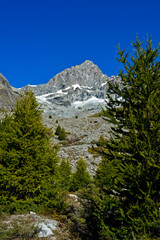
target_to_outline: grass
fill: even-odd
[[[102,117],[104,115],[103,111],[96,113],[88,117],[88,118],[97,117]]]
[[[39,239],[37,238],[38,232],[41,230],[37,227],[36,227],[34,222],[32,216],[28,217],[29,218],[23,217],[21,217],[25,215],[20,215],[16,217],[15,218],[8,215],[4,215],[3,213],[0,218],[0,239],[3,240],[28,240]]]
[[[3,212],[4,213],[0,213],[0,240],[37,240],[42,239],[38,237],[38,233],[39,233],[41,229],[37,226],[37,217],[35,221],[34,215],[27,214],[25,213],[20,215],[18,214],[10,215]],[[58,229],[54,232],[55,235],[57,240],[79,240],[82,238],[79,238],[77,233],[70,229],[73,224],[72,222],[68,221],[68,216],[64,215],[52,215],[52,217],[58,221],[59,225]],[[53,235],[52,237],[43,237],[43,239],[44,240],[49,240],[54,239]],[[42,220],[38,220],[39,223]]]

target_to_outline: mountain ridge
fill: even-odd
[[[104,106],[106,98],[106,94],[107,84],[108,81],[119,81],[119,78],[114,76],[109,77],[100,70],[98,66],[91,61],[87,60],[81,64],[67,69],[57,74],[52,78],[45,84],[33,86],[32,85],[28,86],[34,91],[38,101],[43,105],[44,109],[47,114],[55,115],[65,117],[72,117],[79,114],[85,114],[83,115],[91,114],[95,113],[101,110],[101,106]]]
[[[104,106],[106,98],[107,84],[108,81],[119,81],[119,77],[115,76],[109,77],[100,70],[98,66],[91,61],[87,60],[82,63],[82,64],[70,67],[64,70],[57,74],[46,83],[37,85],[29,85],[25,86],[20,89],[17,89],[6,84],[8,87],[8,93],[10,93],[11,107],[16,102],[14,97],[18,92],[23,91],[28,87],[35,93],[37,100],[41,103],[45,113],[52,115],[64,117],[72,117],[79,114],[86,115],[95,113],[101,110],[101,106]],[[6,80],[5,81],[9,83],[10,83]]]

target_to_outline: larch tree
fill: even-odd
[[[52,131],[43,124],[42,117],[42,112],[33,92],[27,89],[18,99],[14,110],[11,115],[7,115],[1,120],[0,127],[0,197],[0,204],[8,203],[13,201],[24,200],[37,197],[43,194],[46,190],[53,187],[55,171],[56,171],[58,160],[57,153],[57,149],[52,142]]]
[[[124,66],[124,71],[120,71],[120,82],[109,83],[109,88],[107,94],[109,100],[104,111],[105,120],[111,124],[111,137],[103,143],[104,151],[101,151],[103,158],[102,162],[97,170],[95,181],[98,188],[97,193],[90,191],[88,216],[87,220],[92,232],[100,239],[140,239],[148,237],[154,238],[159,236],[160,232],[160,214],[159,210],[160,202],[160,106],[160,63],[157,59],[159,55],[159,48],[153,49],[151,39],[147,39],[145,48],[138,38],[133,45],[135,53],[128,61],[128,55],[124,51],[118,50],[119,60]]]

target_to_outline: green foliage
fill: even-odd
[[[81,158],[77,163],[76,172],[74,173],[73,174],[71,181],[71,185],[70,190],[72,191],[76,191],[82,188],[88,187],[86,186],[91,182],[91,178],[87,170],[87,165],[83,159]]]
[[[92,118],[97,117],[102,117],[104,115],[103,111],[96,113],[88,117],[89,118],[91,118],[94,117]]]
[[[138,239],[157,238],[160,234],[160,216],[159,212],[160,202],[160,190],[159,186],[160,178],[160,81],[160,63],[155,61],[159,55],[159,50],[152,48],[151,39],[147,40],[145,49],[137,38],[136,43],[132,43],[135,50],[135,56],[131,56],[131,61],[128,60],[128,55],[119,49],[120,62],[124,65],[125,72],[120,71],[121,83],[109,83],[108,95],[109,101],[106,107],[103,111],[107,121],[112,124],[111,136],[109,140],[101,141],[98,147],[102,149],[99,152],[103,158],[102,162],[97,170],[95,181],[97,192],[91,191],[85,195],[88,200],[88,214],[87,216],[88,226],[93,225],[91,230],[94,237],[97,233],[97,239]]]
[[[67,134],[64,128],[63,127],[62,129],[60,125],[58,125],[55,132],[55,135],[57,135],[59,140],[61,141],[66,139],[67,135]]]
[[[106,141],[103,135],[102,135],[98,138],[100,139],[96,142],[92,142],[95,144],[96,144],[96,146],[92,146],[92,147],[88,149],[89,152],[95,154],[100,154],[102,156],[107,156],[105,155],[109,152],[108,151],[106,147]]]
[[[71,183],[71,179],[72,173],[70,164],[68,160],[62,159],[61,163],[58,168],[57,171],[57,175],[58,175],[56,183],[58,184],[60,188],[67,190],[69,189]]]
[[[59,160],[57,156],[57,147],[52,145],[52,131],[42,124],[42,113],[34,95],[32,91],[26,90],[20,97],[16,104],[15,111],[10,115],[6,115],[4,119],[0,123],[0,205],[10,206],[8,208],[10,212],[13,212],[24,207],[39,205],[45,209],[49,205],[49,201],[53,200],[51,205],[58,206],[62,204],[62,198],[59,197],[59,193],[54,184]]]

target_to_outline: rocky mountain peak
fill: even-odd
[[[84,115],[81,113],[88,114],[86,115],[101,111],[101,106],[104,106],[106,98],[106,94],[107,86],[108,81],[114,81],[119,79],[113,76],[109,78],[107,75],[103,74],[99,67],[91,61],[87,60],[79,65],[66,69],[55,76],[49,80],[46,84],[36,85],[28,85],[32,90],[35,94],[37,99],[42,105],[44,111],[48,114],[65,117],[71,117],[79,114]],[[14,88],[10,86],[8,80],[0,73],[0,107],[9,109],[12,108],[15,102],[16,96],[19,90]],[[23,91],[26,87],[20,89]]]
[[[98,68],[99,67],[92,62],[93,61],[87,60],[85,61],[81,64],[74,67],[81,69],[82,70],[86,70],[86,71],[90,70],[94,68]]]
[[[92,87],[97,85],[97,84],[105,82],[105,81],[107,78],[107,76],[102,74],[101,70],[99,69],[97,65],[96,65],[91,61],[87,60],[81,64],[74,67],[72,67],[63,71],[59,73],[54,77],[47,83],[49,91],[47,92],[52,91],[50,92],[56,91],[70,87],[76,84],[83,86]]]
[[[79,65],[66,69],[50,79],[48,83],[31,87],[37,97],[37,99],[44,107],[45,111],[49,114],[61,116],[66,117],[71,117],[80,113],[82,114],[82,112],[91,114],[101,110],[101,106],[105,103],[107,82],[109,81],[109,77],[107,75],[103,74],[101,70],[91,61],[87,60]]]

